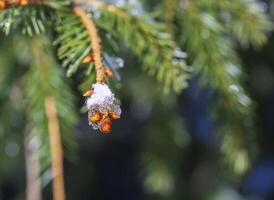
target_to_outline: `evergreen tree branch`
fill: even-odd
[[[265,13],[265,12],[258,2],[254,0],[222,0],[218,1],[210,0],[201,0],[199,1],[195,0],[192,2],[202,8],[211,14],[225,26],[228,34],[233,34],[240,44],[246,46],[249,44],[251,44],[256,47],[260,46],[267,41],[266,33],[273,30],[273,24]]]
[[[183,44],[191,56],[190,58],[195,71],[201,75],[202,82],[208,84],[215,89],[218,101],[217,105],[214,103],[215,114],[222,113],[222,117],[218,119],[220,131],[225,133],[223,141],[223,151],[225,154],[228,162],[234,166],[237,172],[241,172],[245,171],[248,165],[249,154],[255,149],[247,138],[252,138],[253,127],[252,126],[252,106],[251,101],[242,87],[242,78],[240,65],[234,49],[234,43],[227,35],[223,26],[210,14],[203,12],[203,7],[199,7],[199,3],[188,2],[181,12],[181,25]],[[242,163],[240,166],[236,164]]]
[[[64,12],[58,12],[57,17],[56,27],[55,28],[58,34],[57,39],[52,43],[58,47],[57,52],[57,56],[62,62],[62,66],[67,68],[67,76],[71,76],[77,71],[83,60],[86,57],[90,54],[91,50],[90,44],[91,42],[87,30],[84,26],[79,17],[73,14]],[[88,68],[91,73],[93,65],[91,64]],[[86,75],[91,75],[89,73]]]
[[[54,96],[50,96],[45,98],[45,109],[48,122],[48,129],[50,144],[51,149],[52,165],[53,188],[53,190],[54,200],[64,200],[65,198],[64,178],[63,167],[63,155],[62,144],[60,134],[59,122],[56,109],[56,104]]]
[[[267,33],[273,30],[273,24],[265,13],[262,7],[254,0],[246,0],[234,1],[236,0],[230,1],[226,0],[225,4],[228,4],[227,9],[230,13],[231,18],[229,19],[223,17],[223,21],[236,37],[239,42],[243,45],[248,45],[249,43],[256,47],[263,45],[267,41],[267,37],[266,33]]]
[[[1,4],[0,7],[0,31],[4,32],[6,35],[19,30],[23,34],[31,36],[36,35],[43,33],[48,29],[53,26],[56,19],[56,12],[59,11],[67,11],[65,12],[71,11],[71,2],[67,0],[26,0],[10,1],[0,0],[4,5],[1,10]]]
[[[95,67],[96,75],[96,81],[100,83],[104,82],[105,78],[105,68],[102,62],[101,47],[100,42],[101,44],[101,40],[97,32],[97,29],[92,19],[88,17],[84,10],[79,7],[75,6],[74,9],[75,14],[80,17],[81,20],[85,26],[89,35],[91,41],[91,45],[90,45],[93,51]]]
[[[75,142],[71,132],[76,121],[76,114],[73,103],[74,102],[74,98],[67,84],[64,80],[64,78],[54,59],[49,51],[48,40],[42,37],[43,38],[35,38],[31,40],[31,48],[26,50],[32,53],[31,54],[30,68],[26,75],[24,80],[25,86],[25,98],[27,117],[28,124],[31,128],[31,134],[36,136],[40,144],[38,151],[39,153],[41,164],[41,170],[44,171],[49,168],[51,161],[48,155],[50,151],[50,141],[46,134],[49,131],[48,126],[49,121],[46,114],[45,105],[45,101],[47,97],[54,97],[56,100],[56,106],[61,135],[62,147],[66,156],[69,158],[73,158],[75,151]]]
[[[36,34],[40,34],[46,31],[46,27],[52,25],[52,21],[54,16],[54,13],[52,9],[48,7],[44,6],[40,4],[31,4],[27,6],[21,6],[11,7],[7,9],[2,10],[0,13],[0,31],[4,32],[7,35],[11,33],[19,30],[21,33],[27,35],[32,36]]]
[[[118,40],[122,39],[137,57],[140,57],[145,70],[151,75],[156,75],[157,79],[163,83],[165,92],[169,92],[171,88],[176,92],[178,92],[187,85],[187,80],[189,75],[189,71],[184,60],[186,55],[177,48],[170,35],[166,33],[165,28],[162,24],[155,21],[150,18],[142,16],[133,16],[127,11],[107,4],[93,0],[91,1],[87,1],[86,4],[96,7],[97,9],[101,9],[101,13],[100,17],[96,19],[98,26],[110,33]]]

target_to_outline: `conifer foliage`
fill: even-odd
[[[244,48],[250,46],[257,48],[263,45],[267,39],[267,34],[272,30],[273,25],[260,4],[256,1],[252,0],[222,0],[218,1],[210,0],[183,0],[179,1],[165,0],[156,5],[160,6],[165,14],[163,19],[169,27],[173,27],[176,38],[180,45],[189,55],[188,60],[193,69],[193,73],[199,76],[201,88],[209,87],[214,90],[214,96],[211,109],[218,126],[217,131],[222,134],[223,142],[222,148],[225,155],[225,162],[230,164],[234,168],[236,172],[241,173],[247,169],[250,161],[250,157],[256,150],[254,143],[253,111],[254,107],[253,103],[245,89],[244,84],[244,73],[237,52],[237,47]]]

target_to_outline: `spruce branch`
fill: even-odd
[[[218,101],[214,106],[215,114],[222,113],[222,117],[217,120],[219,124],[220,131],[225,133],[223,141],[223,151],[226,155],[227,161],[235,167],[236,171],[240,173],[246,170],[248,164],[250,155],[253,151],[254,147],[247,138],[253,138],[252,134],[253,130],[252,123],[252,103],[242,86],[242,70],[234,49],[234,43],[231,38],[227,35],[224,28],[213,15],[203,12],[203,7],[199,7],[199,3],[188,2],[190,3],[180,11],[181,27],[183,44],[191,56],[192,64],[196,73],[200,75],[203,83],[211,86],[215,91]],[[240,167],[236,165],[239,158],[243,161]]]
[[[7,35],[8,35],[12,32],[18,31],[26,35],[32,36],[36,34],[40,34],[46,31],[46,27],[51,25],[51,21],[53,14],[52,10],[48,8],[41,7],[36,5],[29,5],[31,6],[18,7],[14,7],[4,10],[0,12],[0,31],[1,31]]]
[[[25,87],[24,87],[26,111],[27,115],[27,120],[31,135],[35,135],[38,139],[40,145],[38,149],[41,165],[41,170],[42,172],[46,170],[50,167],[51,160],[48,155],[51,150],[50,140],[46,132],[51,132],[49,125],[50,122],[45,107],[47,97],[53,97],[56,101],[56,110],[61,136],[61,147],[56,148],[64,148],[65,156],[73,159],[75,151],[75,142],[71,132],[76,121],[76,114],[73,103],[74,102],[74,98],[67,84],[64,80],[64,76],[58,67],[53,57],[49,51],[48,40],[43,37],[38,38],[34,38],[30,40],[31,48],[27,49],[31,54],[30,68],[24,78]]]
[[[71,13],[62,12],[58,12],[57,17],[56,27],[55,28],[58,34],[57,38],[53,43],[57,48],[57,54],[58,58],[62,61],[62,66],[67,68],[67,76],[73,75],[78,69],[82,62],[84,58],[90,54],[91,50],[90,44],[91,42],[87,30],[84,26],[79,17]]]
[[[86,4],[94,7],[100,9],[101,13],[100,17],[96,19],[98,26],[110,33],[117,40],[122,40],[141,61],[145,70],[151,75],[155,75],[159,81],[163,83],[165,92],[169,92],[171,88],[176,92],[180,92],[187,84],[187,80],[189,76],[189,70],[184,60],[186,55],[178,49],[173,41],[171,36],[167,33],[162,23],[159,23],[150,18],[142,16],[134,16],[127,11],[109,4],[108,4],[94,0],[86,1]]]
[[[48,124],[48,129],[51,152],[52,162],[52,167],[51,172],[52,170],[53,186],[53,190],[54,200],[64,200],[65,198],[64,180],[63,165],[63,154],[62,143],[60,135],[60,131],[59,122],[57,114],[56,102],[54,97],[52,96],[48,96],[45,100],[45,108]]]
[[[62,61],[62,65],[68,68],[67,75],[70,76],[77,71],[84,58],[89,55],[91,50],[95,53],[95,69],[97,76],[97,81],[103,81],[104,64],[102,60],[100,41],[96,25],[99,27],[103,34],[113,35],[110,42],[109,37],[102,36],[107,41],[102,42],[116,45],[120,41],[124,41],[134,54],[139,57],[143,64],[144,68],[149,74],[154,75],[164,84],[164,89],[167,93],[171,88],[178,92],[187,85],[186,81],[189,75],[189,70],[184,62],[185,54],[178,49],[169,34],[166,33],[161,23],[158,23],[148,18],[133,16],[127,11],[109,4],[94,0],[90,1],[79,1],[74,1],[75,7],[74,11],[75,15],[65,12],[57,12],[57,20],[56,29],[58,33],[58,37],[53,44],[58,45],[58,56]],[[93,14],[100,11],[101,16],[91,18],[86,14]],[[92,62],[87,70],[87,76],[91,73],[93,66]],[[88,6],[91,6],[97,10],[84,11]],[[95,19],[96,26],[93,21]]]
[[[3,7],[1,9],[1,2],[0,5],[0,31],[4,32],[7,35],[13,32],[18,31],[23,34],[31,36],[40,34],[45,32],[49,30],[53,27],[56,20],[56,13],[59,11],[70,11],[71,2],[67,0],[17,0],[19,1],[0,0],[3,4]]]
[[[82,9],[80,7],[76,6],[75,8],[74,6],[74,11],[77,16],[79,16],[83,24],[84,24],[86,28],[91,41],[91,43],[90,45],[93,51],[95,67],[96,75],[96,80],[99,84],[100,83],[104,82],[105,78],[105,68],[102,62],[101,47],[101,40],[98,34],[97,29],[92,19],[87,16],[86,12]]]
[[[193,1],[193,4],[197,5],[201,7],[211,14],[224,25],[228,34],[232,33],[235,38],[241,43],[239,44],[246,46],[250,44],[256,47],[259,47],[267,41],[266,33],[270,32],[273,28],[273,24],[258,1],[254,0],[222,0],[218,1],[212,0],[202,0],[198,1]]]
[[[241,44],[247,46],[249,43],[256,47],[262,46],[267,40],[267,36],[266,34],[273,30],[273,24],[262,8],[257,1],[253,0],[241,0],[237,1],[233,0],[234,1],[223,0],[227,5],[227,11],[230,12],[231,19],[227,18],[223,19],[227,25],[228,29],[231,30],[237,39]]]

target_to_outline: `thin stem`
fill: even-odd
[[[26,133],[25,136],[24,147],[25,145],[25,156],[26,176],[26,199],[29,200],[40,200],[42,199],[41,188],[41,182],[39,174],[39,169],[40,169],[38,157],[37,153],[35,150],[33,142],[35,142],[35,138],[33,137],[28,133]]]
[[[56,104],[54,96],[50,96],[45,98],[45,109],[48,121],[48,130],[50,142],[52,161],[52,166],[53,188],[53,199],[56,200],[64,200],[65,198],[64,180],[63,173],[63,153],[61,140],[60,131],[57,113],[56,108]]]
[[[86,12],[82,9],[80,7],[76,6],[75,8],[74,6],[74,13],[78,16],[79,16],[82,22],[86,28],[88,32],[91,42],[91,44],[90,45],[93,51],[94,59],[96,74],[96,81],[100,83],[104,82],[105,80],[105,68],[102,62],[101,44],[101,40],[98,34],[96,26],[92,19],[87,16]]]

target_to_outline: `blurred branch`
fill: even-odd
[[[71,159],[75,154],[75,141],[73,135],[71,134],[76,121],[76,114],[73,103],[74,103],[74,98],[70,89],[64,78],[61,70],[57,65],[54,58],[51,53],[48,38],[44,37],[39,37],[30,39],[31,48],[25,45],[24,44],[25,50],[31,52],[30,68],[25,76],[24,83],[25,100],[27,117],[27,123],[31,130],[31,134],[35,135],[38,139],[39,143],[37,151],[39,154],[41,170],[43,172],[49,169],[52,163],[52,169],[54,184],[54,194],[59,198],[64,197],[63,184],[63,172],[62,170],[63,150],[66,157]],[[54,181],[56,177],[57,182]]]
[[[39,161],[39,157],[35,147],[35,143],[37,143],[36,139],[28,133],[26,133],[25,136],[25,143],[24,141],[25,147],[25,155],[26,175],[26,180],[27,184],[26,193],[26,199],[29,200],[42,200],[41,185],[41,181],[39,173],[40,172]]]
[[[263,45],[267,40],[267,33],[273,30],[273,23],[262,6],[260,1],[252,0],[219,0],[221,1],[207,0],[209,1],[201,0],[201,6],[208,8],[209,12],[212,12],[223,24],[229,34],[232,33],[242,46],[247,46],[250,44],[256,47]]]
[[[212,112],[218,124],[218,131],[224,133],[222,149],[225,156],[225,161],[235,168],[235,172],[242,173],[249,167],[251,155],[254,155],[253,128],[253,105],[251,100],[248,96],[243,86],[243,70],[239,62],[235,48],[235,42],[227,28],[218,18],[218,11],[214,12],[207,11],[212,9],[215,5],[212,1],[198,1],[190,1],[188,5],[177,9],[178,21],[181,33],[178,39],[180,39],[187,52],[191,55],[190,60],[196,73],[200,75],[200,82],[203,87],[208,86],[214,89],[215,93],[217,99],[212,106]],[[259,33],[264,35],[262,28]],[[223,8],[222,12],[226,12],[226,8]],[[245,21],[239,21],[244,25]]]
[[[55,98],[52,96],[50,96],[45,98],[45,109],[48,120],[48,130],[50,142],[51,151],[52,167],[53,189],[53,194],[54,200],[64,200],[65,198],[64,180],[63,165],[63,154],[61,138],[60,133],[59,123],[57,115]]]

